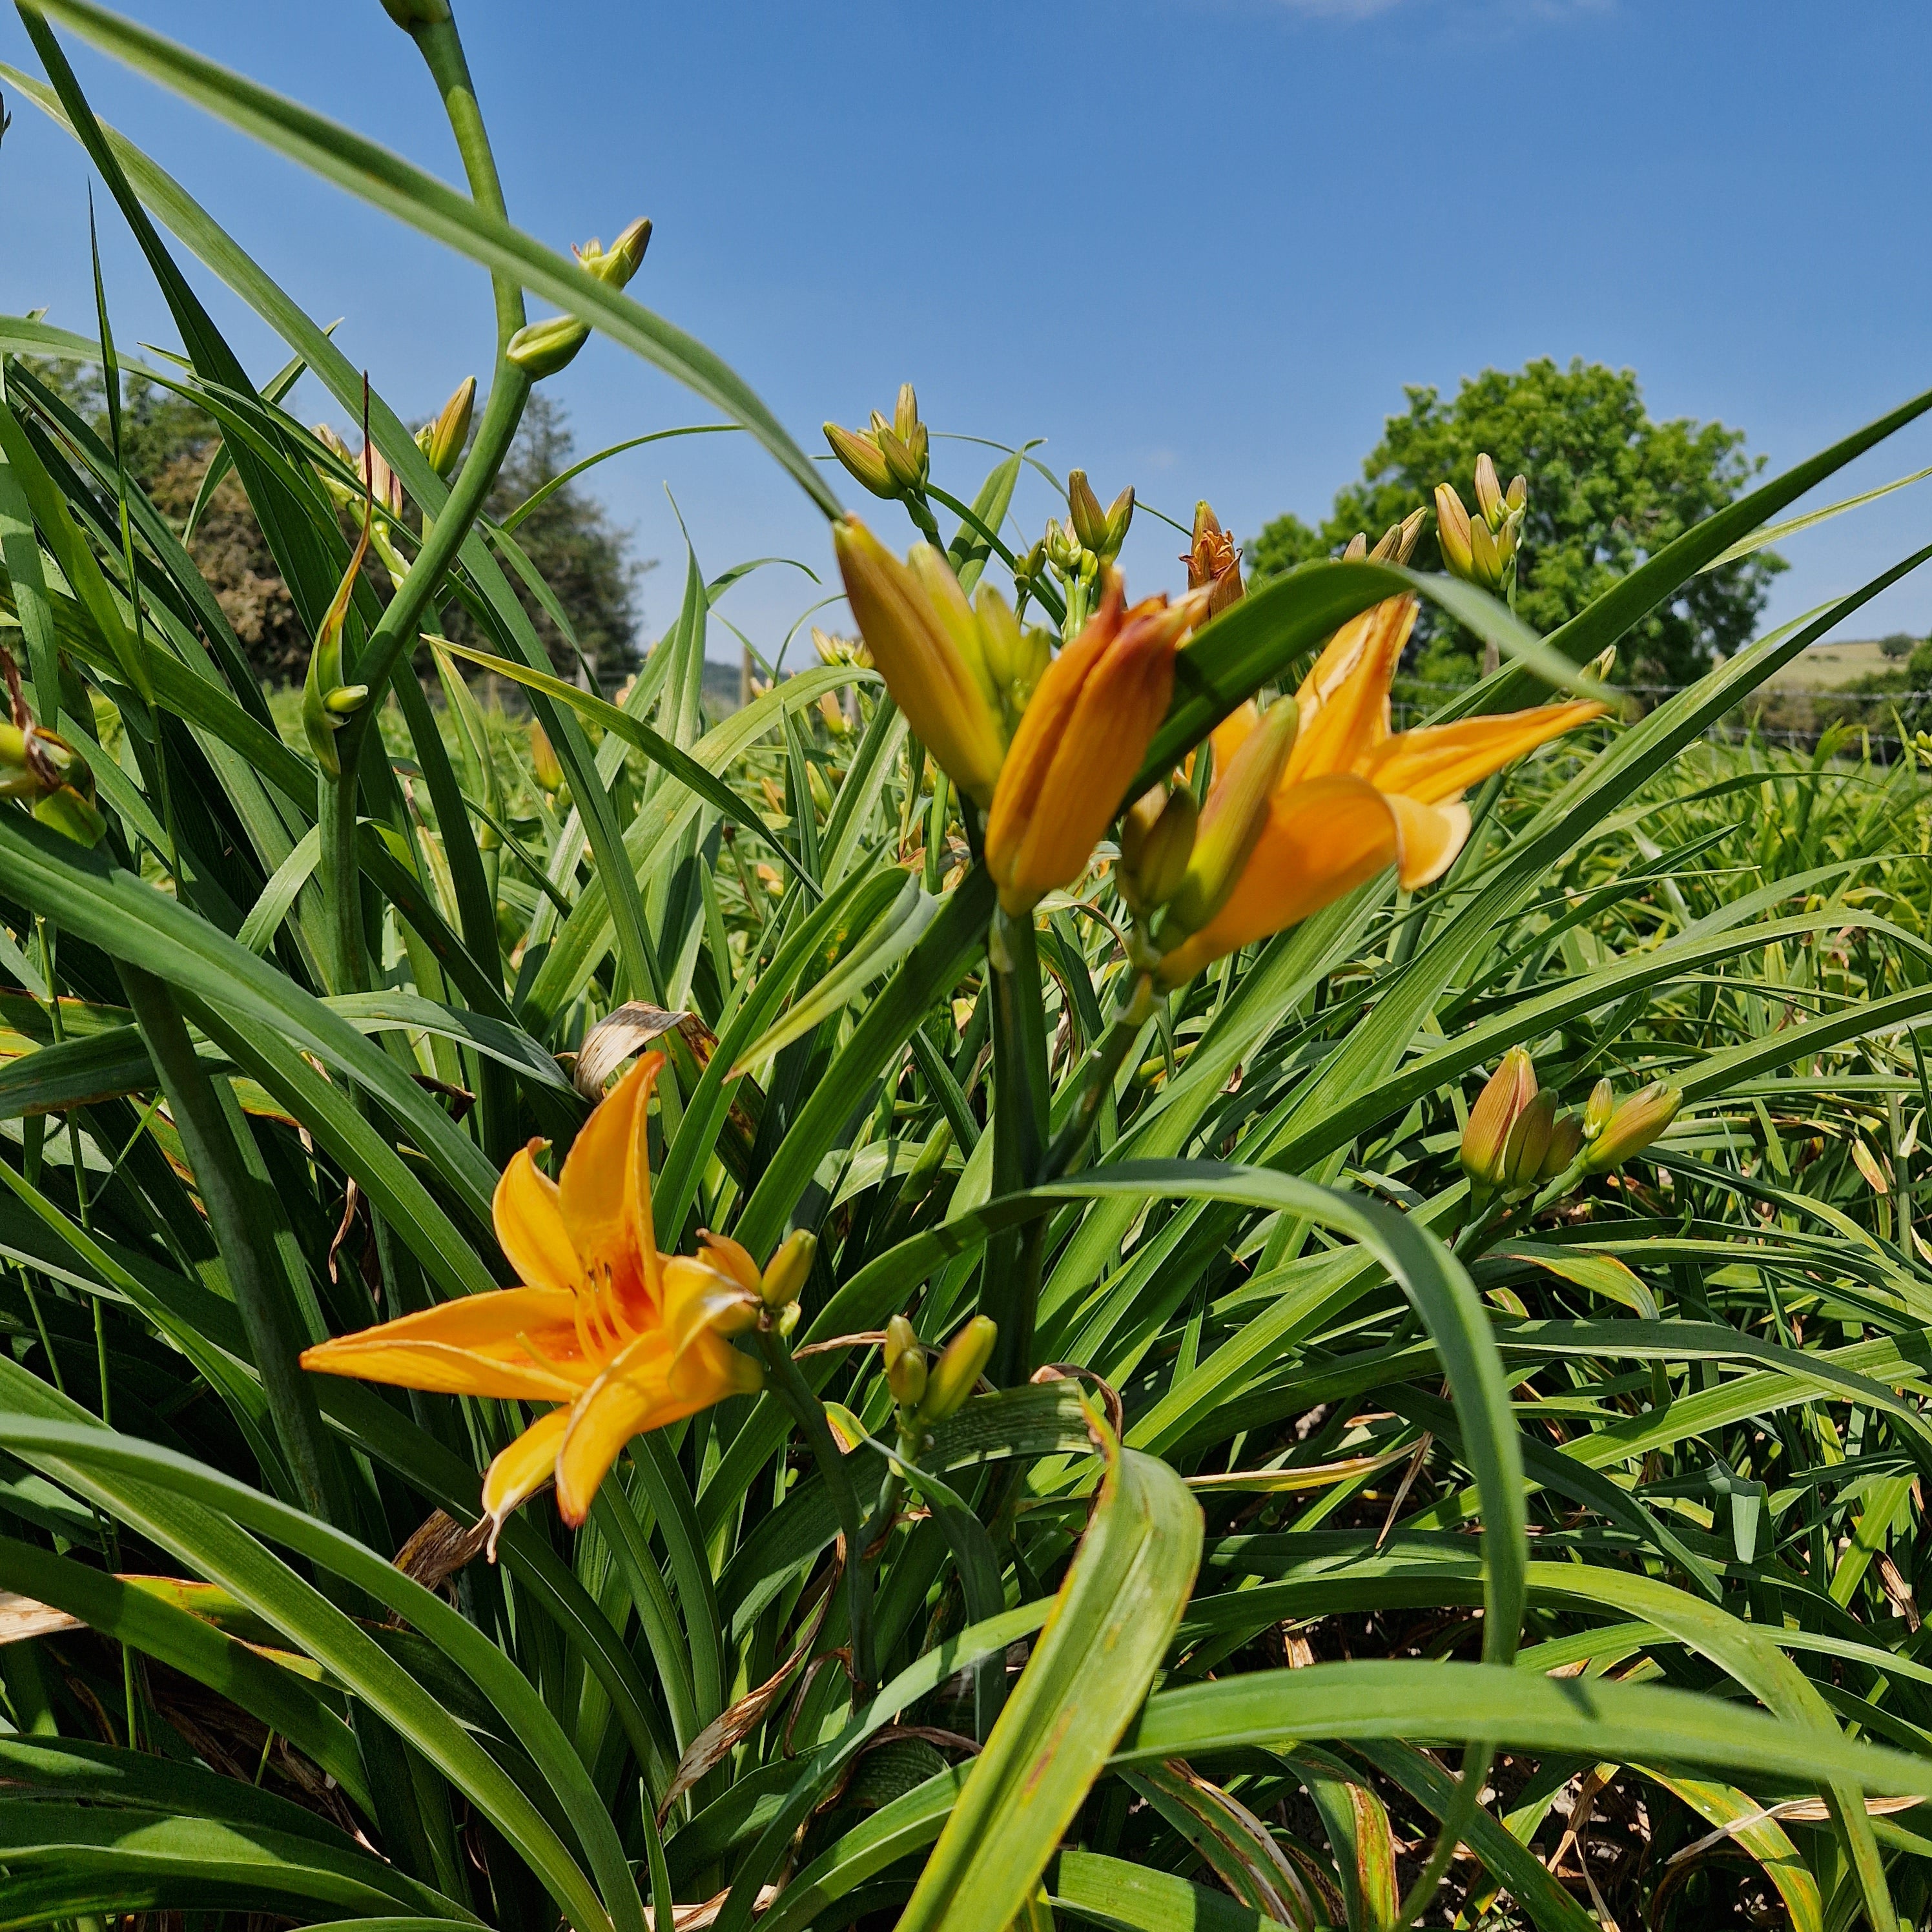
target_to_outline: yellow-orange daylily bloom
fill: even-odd
[[[1113,819],[1167,710],[1172,692],[1175,653],[1185,635],[1206,612],[1209,592],[1195,590],[1172,604],[1160,595],[1126,610],[1119,573],[1109,571],[1100,608],[1040,676],[1000,771],[986,833],[986,860],[1007,912],[1024,913],[1048,892],[1071,884],[1084,870],[1097,842]]]
[[[1299,732],[1271,800],[1268,820],[1232,891],[1207,924],[1164,956],[1158,976],[1172,987],[1229,952],[1294,924],[1393,864],[1403,888],[1413,890],[1438,878],[1461,849],[1471,828],[1464,790],[1541,744],[1603,714],[1607,707],[1594,701],[1575,701],[1391,734],[1389,687],[1416,616],[1416,600],[1406,596],[1382,602],[1343,626],[1327,646],[1297,693]],[[1223,772],[1258,720],[1252,703],[1226,718],[1213,734],[1216,771]]]
[[[493,1217],[500,1246],[524,1285],[453,1301],[310,1348],[301,1358],[307,1369],[426,1390],[556,1403],[490,1462],[482,1497],[494,1536],[510,1511],[555,1475],[560,1512],[572,1526],[581,1523],[599,1484],[628,1441],[763,1384],[759,1366],[728,1340],[758,1319],[759,1272],[739,1243],[707,1234],[700,1257],[661,1256],[652,1232],[646,1124],[650,1095],[664,1056],[646,1055],[590,1115],[554,1183],[535,1165],[534,1142],[509,1162],[494,1195]]]

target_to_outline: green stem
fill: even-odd
[[[1084,1074],[1084,1083],[1074,1110],[1047,1150],[1040,1178],[1043,1180],[1058,1179],[1070,1170],[1082,1152],[1118,1072],[1153,1010],[1154,993],[1150,975],[1138,974],[1126,998],[1120,1004],[1108,1030],[1090,1052]]]
[[[772,1328],[759,1330],[759,1345],[770,1374],[772,1390],[803,1433],[832,1500],[846,1546],[845,1580],[853,1658],[855,1706],[874,1688],[877,1680],[872,1615],[872,1586],[862,1562],[866,1525],[850,1471],[829,1426],[823,1404],[804,1379],[784,1340]]]
[[[337,735],[340,777],[321,780],[322,866],[340,992],[363,990],[364,958],[356,839],[357,773],[364,743],[376,723],[386,686],[416,642],[418,626],[480,514],[516,434],[531,392],[531,380],[502,352],[525,317],[521,290],[512,278],[493,276],[500,354],[488,402],[465,459],[443,506],[430,518],[426,505],[422,548],[368,640],[360,663],[346,678],[368,686],[369,698]],[[458,34],[448,17],[413,29],[413,36],[440,91],[474,200],[493,214],[506,213],[500,183]]]
[[[1033,1186],[1042,1174],[1047,1134],[1046,1058],[1040,964],[1031,915],[1014,916],[1000,909],[994,911],[988,951],[993,995],[991,1007],[994,1055],[993,1187],[996,1195],[1018,1192]],[[978,1311],[994,1321],[999,1332],[987,1372],[996,1388],[1024,1383],[1030,1372],[1044,1228],[1036,1219],[997,1237],[987,1245],[982,1271]]]

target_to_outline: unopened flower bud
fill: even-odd
[[[960,1408],[971,1394],[990,1358],[998,1335],[997,1324],[988,1317],[976,1315],[955,1335],[929,1371],[924,1395],[917,1410],[917,1420],[922,1426],[930,1426],[946,1420]]]
[[[823,426],[824,433],[836,457],[851,476],[872,494],[890,500],[899,494],[875,436],[869,431],[850,430],[828,420]]]
[[[1587,1102],[1583,1119],[1583,1130],[1586,1140],[1594,1142],[1601,1133],[1614,1112],[1616,1103],[1614,1087],[1607,1077],[1600,1078],[1594,1085]]]
[[[927,1392],[928,1376],[926,1354],[909,1320],[903,1314],[893,1316],[886,1324],[884,1353],[886,1379],[894,1400],[902,1409],[917,1410]]]
[[[1346,544],[1339,561],[1364,561],[1368,556],[1368,546],[1365,532],[1358,532]]]
[[[903,436],[881,416],[874,412],[872,434],[896,493],[906,496],[922,496],[930,474],[928,434],[924,424],[914,422],[910,435]]]
[[[1509,1048],[1470,1112],[1462,1138],[1459,1158],[1474,1189],[1491,1192],[1504,1185],[1506,1158],[1510,1133],[1538,1091],[1532,1061],[1526,1049],[1519,1046]]]
[[[1527,493],[1527,481],[1526,476],[1520,473],[1514,477],[1504,495],[1504,501],[1508,511],[1511,513],[1522,513],[1526,511]]]
[[[1582,1119],[1573,1112],[1561,1114],[1552,1126],[1548,1146],[1537,1178],[1539,1181],[1552,1180],[1568,1171],[1582,1147],[1584,1138]]]
[[[1493,461],[1486,452],[1478,457],[1474,469],[1474,490],[1479,512],[1492,533],[1500,529],[1506,512],[1503,492]]]
[[[1389,562],[1400,566],[1408,564],[1429,514],[1426,508],[1419,506],[1400,522],[1389,526],[1370,554],[1370,560]]]
[[[1682,1090],[1665,1082],[1653,1082],[1617,1108],[1600,1132],[1590,1143],[1583,1161],[1586,1171],[1594,1174],[1606,1173],[1637,1154],[1655,1141],[1673,1121],[1684,1102]]]
[[[1049,519],[1041,544],[1047,562],[1064,574],[1077,568],[1082,550],[1080,542],[1072,530],[1055,519]]]
[[[1172,900],[1186,878],[1194,846],[1198,813],[1192,790],[1182,785],[1165,794],[1159,786],[1142,794],[1123,816],[1117,882],[1122,898],[1137,919],[1146,918]]]
[[[562,788],[565,774],[554,747],[542,726],[533,720],[530,727],[530,743],[533,776],[538,788],[548,795],[554,796]]]
[[[1022,628],[1013,610],[994,586],[982,582],[973,599],[980,650],[992,688],[1002,704],[1009,726],[1016,724],[1036,683],[1052,658],[1053,634],[1040,626]]]
[[[597,278],[616,288],[622,289],[633,278],[644,259],[652,232],[652,224],[649,218],[639,218],[628,226],[607,251],[596,238],[574,251],[580,265]]]
[[[447,480],[456,470],[469,434],[476,388],[474,376],[467,377],[447,401],[436,421],[417,431],[416,442],[439,475]]]
[[[528,325],[516,332],[504,349],[506,356],[533,381],[540,380],[566,367],[588,338],[589,326],[572,316],[560,316]]]
[[[810,1274],[816,1253],[817,1238],[809,1230],[796,1229],[781,1244],[761,1274],[758,1292],[768,1308],[782,1309],[798,1300]]]
[[[1070,472],[1067,487],[1070,526],[1081,546],[1098,554],[1102,554],[1107,537],[1106,514],[1102,509],[1084,470],[1076,469]]]
[[[1470,518],[1453,484],[1438,484],[1435,491],[1438,538],[1444,568],[1450,574],[1467,580],[1473,578],[1474,562],[1472,545],[1472,527]]]
[[[1268,821],[1274,796],[1295,742],[1300,717],[1295,699],[1285,696],[1275,700],[1238,745],[1214,785],[1195,840],[1186,875],[1161,922],[1156,943],[1165,953],[1208,924],[1232,895]]]
[[[1549,1148],[1556,1120],[1556,1102],[1554,1094],[1543,1089],[1532,1096],[1510,1129],[1501,1162],[1501,1186],[1505,1193],[1516,1194],[1532,1188],[1539,1178]]]

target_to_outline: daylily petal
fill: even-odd
[[[705,1230],[700,1232],[701,1259],[706,1264],[734,1280],[754,1296],[760,1287],[761,1274],[749,1251],[734,1238]],[[667,1290],[667,1307],[669,1304],[669,1293]]]
[[[486,1472],[482,1488],[482,1508],[492,1523],[488,1547],[490,1562],[495,1562],[496,1539],[508,1514],[553,1478],[557,1453],[572,1412],[566,1407],[548,1412],[494,1459]]]
[[[742,1333],[754,1324],[762,1304],[755,1286],[748,1287],[702,1259],[674,1256],[664,1262],[665,1292],[661,1327],[670,1341],[672,1352],[670,1373],[674,1383],[678,1381],[677,1364],[699,1335],[714,1330],[724,1336]]]
[[[1210,923],[1164,958],[1160,977],[1169,986],[1178,985],[1208,963],[1256,940],[1292,926],[1393,863],[1398,854],[1397,824],[1388,800],[1367,781],[1346,774],[1323,776],[1276,792],[1266,824],[1232,893]]]
[[[560,1202],[562,1222],[586,1272],[606,1270],[626,1308],[634,1306],[640,1292],[658,1299],[657,1258],[651,1220],[646,1120],[650,1096],[664,1056],[652,1052],[644,1055],[592,1112],[574,1142],[560,1176]]]
[[[544,1400],[570,1400],[587,1378],[574,1322],[575,1295],[568,1291],[526,1287],[464,1298],[315,1346],[304,1352],[301,1363],[305,1369],[432,1391]]]
[[[1396,793],[1383,794],[1396,821],[1398,847],[1397,864],[1398,884],[1406,890],[1414,890],[1438,879],[1448,868],[1466,841],[1472,826],[1468,808],[1460,802],[1439,806],[1424,803]]]
[[[568,1233],[560,1208],[558,1187],[534,1164],[533,1151],[542,1142],[533,1141],[512,1159],[499,1181],[492,1200],[492,1218],[500,1245],[522,1281],[536,1288],[568,1292],[574,1289],[580,1279],[578,1256]]]
[[[1604,714],[1607,707],[1592,700],[1576,700],[1507,714],[1467,718],[1445,725],[1421,728],[1402,733],[1370,749],[1354,768],[1384,790],[1397,792],[1427,804],[1444,802],[1544,742]]]
[[[1312,672],[1303,689],[1312,686],[1316,707],[1312,716],[1304,710],[1282,782],[1285,786],[1324,774],[1348,772],[1388,735],[1388,694],[1392,677],[1415,620],[1418,601],[1407,596],[1386,600],[1354,620],[1337,637],[1359,631],[1344,657],[1337,659],[1324,680]]]
[[[654,1329],[626,1347],[574,1406],[556,1461],[559,1514],[573,1527],[581,1525],[598,1486],[627,1442],[640,1433],[677,1421],[733,1394],[748,1393],[760,1384],[757,1365],[714,1337],[676,1388],[671,1384],[671,1346],[665,1333]],[[742,1364],[742,1371],[714,1358],[714,1349]]]
[[[1210,735],[1215,777],[1225,772],[1230,761],[1258,726],[1260,718],[1259,707],[1253,699],[1244,701],[1214,728]]]

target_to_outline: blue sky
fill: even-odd
[[[656,234],[634,294],[715,346],[814,452],[824,417],[858,422],[911,377],[935,431],[1046,442],[1041,456],[1184,518],[1203,494],[1244,537],[1281,509],[1318,514],[1414,382],[1438,384],[1545,353],[1634,367],[1654,414],[1724,420],[1779,468],[1930,384],[1924,73],[1932,70],[1932,8],[1900,0],[1842,8],[1780,0],[1091,0],[943,8],[897,0],[706,0],[704,5],[458,0],[516,220],[559,247],[651,214]],[[320,319],[405,413],[428,414],[465,374],[487,372],[492,339],[484,275],[69,40],[98,110],[156,155]],[[130,0],[125,10],[454,178],[454,154],[415,52],[372,0],[325,9],[247,0]],[[645,585],[652,634],[673,616],[682,552],[668,484],[708,571],[772,553],[827,568],[824,523],[764,457],[736,436],[685,440],[622,456],[594,474],[615,515],[664,566]],[[0,305],[91,328],[83,158],[29,104],[19,100],[1,161]],[[1924,540],[1931,482],[1792,544],[1769,616],[1781,619],[1856,584]],[[626,352],[596,340],[554,385],[584,451],[707,412]],[[103,212],[104,254],[119,337],[171,340],[166,314],[110,208]],[[734,588],[721,611],[772,649],[814,592],[797,573],[773,568]],[[1932,427],[1905,434],[1829,487],[1821,502],[1932,463]],[[196,277],[252,370],[266,376],[284,353],[196,265]],[[1175,580],[1174,533],[1142,518],[1126,558],[1135,589]],[[1930,579],[1892,592],[1855,629],[1932,628]],[[986,453],[940,442],[940,480],[970,496]],[[10,9],[0,24],[0,58],[32,68],[32,50]],[[1043,486],[1021,507],[1035,525],[1050,508]]]

